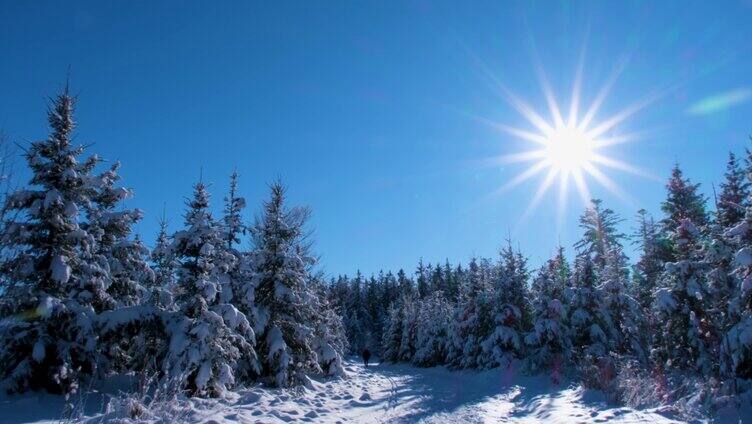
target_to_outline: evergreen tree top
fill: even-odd
[[[667,199],[662,203],[661,208],[666,215],[662,223],[664,230],[670,233],[676,230],[683,219],[689,219],[697,226],[703,226],[708,223],[708,219],[706,209],[706,198],[699,191],[700,184],[692,184],[689,178],[684,178],[683,173],[678,164],[675,164],[670,177],[666,185],[667,191]]]
[[[574,245],[580,255],[586,254],[590,256],[597,268],[602,269],[606,263],[606,257],[609,251],[614,248],[622,248],[622,241],[626,236],[617,230],[617,225],[623,221],[614,211],[608,208],[603,208],[601,199],[593,199],[590,206],[586,210],[580,218],[579,225],[584,231],[582,238]]]
[[[69,86],[66,84],[64,91],[53,100],[48,110],[48,121],[50,126],[53,131],[51,135],[51,140],[55,142],[59,147],[64,148],[70,144],[70,135],[75,127],[75,123],[73,117],[75,98],[69,94]]]
[[[721,191],[718,201],[716,214],[718,223],[721,227],[726,228],[738,223],[744,216],[744,203],[749,196],[749,183],[745,177],[744,172],[738,162],[734,153],[730,152],[728,158],[724,180],[720,185]]]

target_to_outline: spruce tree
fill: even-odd
[[[400,269],[397,274],[397,281],[398,289],[401,294],[408,295],[412,295],[414,290],[413,282],[406,274],[403,269]]]
[[[384,361],[396,362],[400,360],[400,354],[403,335],[403,330],[404,318],[403,314],[404,310],[403,304],[409,300],[409,295],[404,295],[403,297],[392,304],[387,308],[385,324],[381,342],[381,356]]]
[[[422,257],[419,261],[418,267],[415,273],[416,275],[417,289],[418,297],[422,299],[429,295],[431,288],[429,277],[430,269],[430,265],[426,266],[425,267]]]
[[[593,297],[596,304],[588,306],[596,308],[589,311],[593,317],[597,321],[607,340],[604,344],[605,353],[615,352],[620,354],[633,353],[645,360],[643,328],[639,318],[642,314],[639,305],[629,293],[628,281],[628,259],[624,253],[622,242],[625,237],[616,227],[623,220],[610,208],[603,208],[601,200],[593,200],[591,204],[580,218],[580,226],[583,230],[583,236],[575,245],[579,252],[578,261],[579,270],[574,277],[585,278],[586,285],[593,283],[594,292],[584,295]],[[575,292],[582,294],[593,288],[579,287],[575,283]],[[652,293],[643,293],[648,303]],[[573,320],[573,327],[578,324]],[[642,228],[647,232],[650,228]],[[586,274],[592,271],[592,276]],[[600,354],[602,359],[606,354]]]
[[[155,246],[152,250],[151,254],[152,268],[155,274],[153,281],[153,285],[150,287],[149,302],[162,308],[168,309],[174,306],[172,291],[175,289],[175,284],[176,262],[171,249],[171,241],[168,234],[168,223],[163,214],[159,221],[159,229]]]
[[[227,249],[232,249],[234,245],[240,243],[240,236],[244,234],[246,230],[243,224],[241,213],[246,205],[245,199],[239,196],[237,191],[238,187],[238,182],[239,174],[235,169],[230,177],[230,187],[228,195],[225,198],[224,213],[223,220],[225,228],[227,244]]]
[[[713,328],[712,319],[708,316],[710,295],[706,276],[709,268],[703,257],[702,250],[704,236],[702,232],[708,224],[705,198],[698,192],[700,184],[691,184],[676,164],[667,185],[667,198],[661,206],[665,216],[662,222],[663,231],[671,247],[654,296],[654,314],[657,323],[654,333],[652,357],[658,366],[693,370],[708,374],[716,368],[717,362],[712,350]]]
[[[358,354],[365,348],[367,336],[366,334],[367,328],[364,319],[365,316],[363,287],[365,283],[361,273],[357,270],[355,278],[349,281],[349,287],[348,294],[344,301],[345,307],[343,315],[351,353]]]
[[[481,343],[491,332],[494,326],[494,321],[491,310],[493,300],[491,292],[492,282],[492,267],[486,259],[477,260],[474,258],[470,261],[465,278],[460,287],[460,291],[455,310],[455,317],[452,323],[447,351],[447,359],[451,366],[459,368],[479,368],[482,352]]]
[[[730,152],[727,163],[724,182],[720,184],[721,192],[718,199],[716,215],[716,219],[721,228],[730,228],[740,222],[744,217],[745,212],[744,203],[749,196],[749,184],[734,154]]]
[[[213,396],[221,395],[236,384],[236,376],[251,378],[260,371],[254,347],[255,335],[246,316],[231,304],[223,301],[222,290],[226,289],[227,273],[234,265],[236,258],[225,249],[226,241],[221,225],[214,220],[209,210],[209,195],[206,184],[200,182],[195,184],[192,198],[187,201],[187,211],[185,215],[185,229],[174,234],[171,250],[179,264],[176,275],[177,295],[179,310],[169,321],[167,328],[170,339],[169,352],[162,369],[169,378],[177,380],[181,387],[193,394]]]
[[[483,367],[488,368],[510,364],[513,359],[522,357],[524,343],[523,339],[530,316],[528,304],[528,281],[527,260],[519,253],[513,250],[510,241],[502,251],[496,279],[492,293],[492,312],[494,323],[494,327],[491,332],[481,343],[483,353],[481,361]]]
[[[602,201],[598,199],[592,199],[591,204],[580,218],[580,227],[584,232],[582,238],[574,245],[579,253],[588,255],[594,266],[597,273],[602,271],[606,264],[606,257],[610,251],[615,247],[620,248],[624,235],[618,231],[616,227],[622,220],[610,209],[602,207]]]
[[[142,219],[143,213],[138,209],[116,211],[117,205],[133,195],[131,190],[115,185],[120,178],[118,174],[120,163],[116,162],[106,171],[97,177],[99,189],[92,199],[95,206],[89,209],[86,229],[95,238],[98,248],[99,257],[107,258],[108,262],[105,268],[109,270],[109,274],[107,291],[116,307],[133,306],[139,304],[146,294],[145,285],[152,285],[155,275],[147,260],[149,252],[140,239],[132,236],[132,226]]]
[[[726,376],[737,377],[747,379],[752,378],[752,208],[752,202],[748,200],[744,219],[733,227],[726,231],[725,236],[732,241],[738,247],[731,265],[734,269],[729,277],[735,289],[729,301],[727,310],[730,328],[723,334],[722,345],[722,370]]]
[[[655,308],[656,320],[662,324],[655,327],[652,356],[658,366],[687,370],[698,371],[706,375],[712,371],[718,358],[713,358],[711,346],[709,341],[712,336],[712,321],[708,314],[709,309],[708,302],[709,296],[706,278],[708,268],[702,257],[700,247],[702,234],[689,218],[684,218],[673,234],[672,241],[675,247],[675,261],[667,263],[655,294]]]
[[[451,306],[447,301],[441,291],[435,291],[425,298],[418,301],[417,309],[415,341],[415,352],[412,357],[412,363],[419,366],[435,366],[445,362],[449,328],[451,317]]]
[[[444,277],[446,281],[445,290],[445,295],[447,299],[451,300],[455,300],[457,297],[459,289],[459,284],[458,279],[452,269],[450,264],[448,260],[446,260],[443,270]]]
[[[565,295],[571,276],[571,271],[560,246],[556,256],[541,267],[532,283],[531,289],[532,329],[525,335],[525,342],[529,347],[527,358],[527,365],[532,371],[551,370],[554,381],[558,381],[563,368],[569,363],[572,351],[568,319],[568,302]]]
[[[569,317],[571,340],[575,362],[581,365],[590,365],[604,358],[611,350],[611,340],[607,332],[610,326],[609,317],[605,314],[602,293],[597,287],[596,266],[589,255],[581,254],[576,258],[574,272],[572,278],[572,286],[566,295],[569,299]]]
[[[25,156],[32,174],[28,188],[17,190],[8,197],[3,209],[7,212],[2,239],[5,250],[0,265],[4,286],[0,304],[0,317],[4,322],[0,329],[0,382],[7,391],[44,390],[67,393],[76,390],[82,378],[93,375],[97,368],[96,341],[94,322],[97,312],[115,306],[107,290],[108,271],[106,261],[99,253],[96,237],[87,231],[83,214],[90,207],[100,188],[99,181],[90,174],[99,161],[95,155],[81,161],[84,147],[72,145],[74,99],[66,89],[52,101],[48,111],[48,121],[52,131],[47,139],[31,143]]]
[[[637,262],[634,266],[632,292],[633,296],[638,302],[649,319],[650,317],[649,311],[653,301],[653,291],[662,272],[667,251],[666,244],[661,236],[660,231],[652,216],[644,209],[640,209],[637,216],[638,222],[637,230],[634,235],[635,240],[634,244],[637,246],[640,256]]]
[[[313,345],[320,366],[323,373],[328,376],[345,374],[342,356],[348,351],[349,347],[342,316],[338,314],[326,295],[326,289],[322,274],[311,275],[308,283],[315,295],[313,299],[315,310],[319,311],[314,327],[314,340]]]
[[[693,184],[688,178],[684,178],[683,173],[677,163],[672,170],[671,176],[666,186],[667,190],[667,199],[662,203],[661,208],[665,215],[665,217],[661,222],[664,232],[668,234],[673,233],[681,225],[683,220],[689,219],[695,227],[700,228],[704,226],[708,223],[708,218],[706,210],[706,199],[699,191],[700,184]]]
[[[262,318],[260,324],[259,350],[262,367],[262,375],[278,387],[307,382],[306,372],[321,372],[315,351],[312,324],[318,322],[313,300],[316,296],[307,285],[309,269],[316,262],[309,252],[304,226],[311,212],[305,208],[288,208],[285,204],[285,189],[279,181],[270,186],[271,198],[264,203],[263,212],[252,228],[254,275],[256,282],[256,299]]]

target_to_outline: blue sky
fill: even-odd
[[[567,107],[581,49],[586,42],[582,84],[582,103],[592,101],[619,63],[629,60],[593,121],[599,122],[658,91],[662,96],[613,128],[615,133],[644,132],[640,139],[604,149],[602,153],[641,168],[658,178],[646,178],[602,168],[633,200],[627,203],[588,178],[591,193],[626,218],[625,232],[633,226],[635,213],[641,206],[657,214],[664,193],[663,182],[675,160],[711,195],[711,184],[720,182],[728,150],[742,152],[752,131],[752,25],[752,2],[564,2],[334,2],[230,2],[223,4],[172,2],[3,2],[0,6],[0,129],[19,144],[46,136],[45,100],[60,90],[70,68],[73,89],[79,96],[77,139],[108,160],[121,159],[124,184],[135,189],[136,197],[127,204],[145,209],[146,217],[137,230],[151,240],[164,203],[174,231],[181,225],[184,199],[202,169],[218,210],[232,169],[238,167],[249,221],[266,195],[266,183],[280,176],[288,186],[292,203],[309,205],[314,213],[311,224],[324,270],[331,274],[413,267],[417,260],[464,262],[472,255],[493,256],[508,232],[535,265],[548,258],[559,241],[569,248],[578,236],[577,217],[584,206],[572,189],[563,219],[558,222],[556,190],[550,191],[524,223],[519,221],[544,177],[543,173],[498,196],[488,195],[525,170],[527,165],[481,166],[484,159],[528,149],[529,145],[474,117],[530,130],[535,129],[503,99],[494,80],[501,83],[551,120],[534,66],[536,54],[561,105]]]

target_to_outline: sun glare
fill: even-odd
[[[587,109],[581,109],[580,94],[583,64],[584,59],[582,55],[575,79],[567,117],[562,112],[540,65],[536,69],[539,80],[550,114],[549,120],[492,76],[490,77],[505,99],[527,122],[531,128],[516,127],[481,118],[491,125],[516,139],[531,143],[535,147],[531,150],[502,155],[485,162],[494,165],[505,165],[514,163],[531,162],[529,166],[491,194],[497,195],[517,186],[539,174],[544,176],[521,220],[525,219],[534,210],[555,181],[559,180],[558,201],[558,211],[560,220],[566,206],[570,184],[574,186],[583,202],[587,204],[591,200],[589,180],[594,181],[625,202],[631,203],[630,197],[604,172],[605,168],[632,173],[644,177],[652,177],[647,173],[604,153],[605,148],[637,138],[637,133],[625,134],[614,134],[615,127],[659,97],[651,96],[627,107],[606,119],[596,120],[600,108],[623,67],[619,66],[598,93]]]
[[[592,159],[593,140],[585,133],[576,128],[566,126],[556,129],[546,140],[545,156],[547,161],[560,172],[568,172],[577,171],[589,164]]]

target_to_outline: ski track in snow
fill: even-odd
[[[241,390],[225,400],[191,399],[184,401],[185,416],[179,418],[181,422],[212,424],[229,423],[283,423],[294,422],[327,423],[539,423],[617,422],[622,423],[672,423],[681,421],[653,410],[639,410],[608,404],[601,393],[574,386],[555,385],[545,376],[525,376],[512,369],[498,369],[486,371],[450,371],[442,367],[421,369],[407,365],[376,364],[368,367],[349,361],[345,366],[350,378],[329,380],[313,380],[313,388],[280,390],[257,387]],[[0,398],[0,416],[3,422],[58,422],[61,400],[49,395]],[[88,423],[105,422],[108,417],[87,410]],[[46,403],[50,410],[45,418],[43,408]]]

